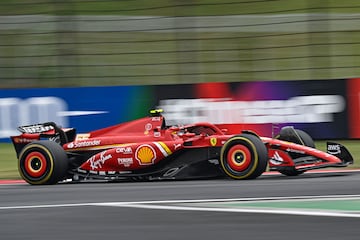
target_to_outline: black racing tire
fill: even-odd
[[[280,134],[275,137],[276,138],[280,140],[291,142],[298,144],[304,145],[310,147],[315,148],[315,144],[314,141],[309,134],[308,135],[305,131],[298,129],[293,129],[289,127],[284,127],[286,128],[281,129]]]
[[[221,150],[220,161],[223,172],[229,177],[233,179],[254,179],[261,175],[265,171],[267,166],[268,158],[267,149],[264,144],[259,137],[251,134],[241,134],[233,137],[226,141]]]
[[[65,178],[68,168],[68,159],[66,153],[62,147],[58,144],[52,141],[36,141],[25,146],[22,150],[19,155],[18,162],[18,169],[21,176],[25,181],[32,185],[44,185],[55,184]]]
[[[276,137],[277,139],[291,142],[299,144],[310,147],[315,148],[315,144],[314,141],[309,134],[302,130],[298,129],[283,128],[280,132],[280,134]],[[305,171],[298,170],[293,167],[292,168],[282,169],[284,170],[279,170],[280,173],[287,176],[297,176],[304,173]],[[290,156],[294,159],[299,157],[299,153],[289,153]],[[295,136],[293,135],[296,134]]]

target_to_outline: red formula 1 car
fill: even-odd
[[[229,134],[228,130],[220,128],[219,125],[204,122],[181,126],[167,126],[160,110],[152,110],[150,116],[83,134],[77,134],[74,128],[62,129],[54,123],[45,123],[19,127],[21,135],[11,137],[17,154],[19,173],[24,180],[31,184],[53,184],[68,179],[79,181],[90,179],[102,179],[111,181],[124,180],[187,179],[227,176],[234,179],[254,179],[261,175],[268,168],[272,171],[278,171],[286,175],[298,175],[308,170],[326,167],[343,167],[353,163],[353,158],[346,148],[340,144],[332,142],[327,144],[327,153],[316,149],[310,136],[303,131],[289,127],[282,128],[277,138],[261,137],[251,131],[243,131],[238,134]]]

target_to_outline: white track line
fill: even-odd
[[[307,210],[278,209],[242,208],[229,208],[197,207],[175,206],[158,205],[142,204],[125,204],[113,205],[105,204],[101,204],[97,206],[128,207],[130,207],[143,209],[164,210],[192,211],[220,212],[241,213],[250,213],[271,214],[294,215],[313,216],[336,217],[347,217],[360,218],[360,212],[353,212],[355,213],[347,212],[333,211]]]
[[[323,169],[319,170],[310,170],[305,172],[304,174],[313,174],[332,173],[351,173],[360,172],[360,169],[331,169],[329,170]],[[0,186],[4,186],[15,185],[24,184],[29,185],[23,180],[0,180]],[[266,173],[265,171],[262,175],[266,176],[267,175],[282,175],[282,174],[276,171],[267,171]],[[67,180],[63,181],[66,182],[66,181]]]
[[[275,208],[239,207],[235,208],[223,207],[207,207],[185,206],[182,204],[210,203],[235,202],[233,201],[245,203],[247,202],[282,201],[298,201],[337,200],[347,200],[360,199],[360,195],[326,195],[324,196],[309,196],[287,197],[248,198],[217,199],[187,200],[174,200],[152,201],[124,202],[110,202],[88,203],[81,203],[45,205],[8,206],[0,207],[0,210],[30,209],[43,208],[79,207],[87,206],[110,207],[127,207],[143,209],[166,210],[195,211],[220,212],[243,213],[277,214],[294,215],[316,216],[333,217],[345,217],[360,218],[360,212],[358,211],[353,212],[347,211],[323,210],[319,210],[313,209],[309,210],[303,209],[281,209]]]

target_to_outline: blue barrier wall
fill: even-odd
[[[18,134],[16,126],[53,121],[64,127],[74,127],[80,132],[86,132],[141,117],[147,115],[150,108],[159,107],[164,109],[168,124],[182,124],[200,121],[207,121],[215,123],[252,123],[263,124],[292,125],[308,132],[316,139],[349,138],[346,80],[324,80],[320,81],[291,81],[267,82],[215,83],[172,85],[89,87],[0,90],[0,141],[9,141],[9,136]]]
[[[85,132],[144,116],[154,104],[153,97],[149,92],[152,87],[132,86],[122,86],[120,87],[90,87],[68,88],[27,89],[15,90],[0,90],[0,140],[7,141],[10,135],[18,134],[16,127],[20,125],[32,124],[42,122],[53,121],[64,127],[76,127],[79,132]]]

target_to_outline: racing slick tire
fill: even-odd
[[[299,144],[310,147],[315,148],[315,144],[314,141],[309,134],[308,135],[305,131],[298,129],[294,129],[286,128],[286,127],[281,130],[279,135],[275,137],[277,138],[277,139],[291,142]],[[280,173],[287,176],[296,176],[304,173],[305,171],[298,170],[294,167],[290,167],[290,168],[279,170]],[[299,157],[297,153],[289,153],[290,156],[294,159]],[[296,134],[294,137],[294,133]]]
[[[44,185],[55,184],[65,178],[68,168],[68,160],[67,156],[65,152],[61,146],[55,142],[51,141],[36,141],[25,146],[19,155],[18,162],[18,169],[21,176],[24,180],[30,184],[35,185]]]
[[[231,178],[236,179],[254,179],[261,175],[266,169],[267,165],[268,158],[267,149],[264,144],[259,137],[251,134],[243,134],[232,137],[228,140],[223,146],[221,150],[220,161],[221,167],[225,174]]]
[[[294,129],[291,127],[285,127],[281,129],[280,134],[275,137],[277,139],[303,145],[310,147],[315,148],[315,144],[314,141],[309,134],[308,135],[305,131],[298,129]]]

